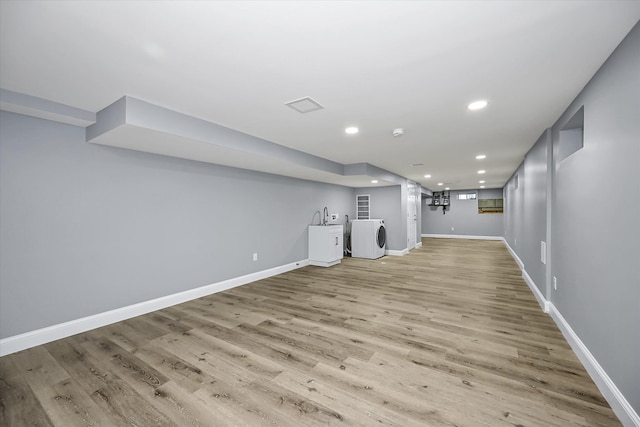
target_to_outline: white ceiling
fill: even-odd
[[[479,179],[485,179],[487,187],[502,187],[544,129],[552,125],[638,20],[640,16],[640,1],[516,1],[240,2],[116,2],[0,1],[0,87],[95,112],[127,95],[343,164],[370,163],[436,190],[438,181],[454,189],[477,188]],[[302,115],[284,103],[309,95],[326,108]],[[298,177],[324,181],[322,174],[291,165]],[[489,107],[473,112],[465,109],[469,101],[487,98]],[[347,125],[359,126],[360,133],[351,137],[343,132]],[[288,166],[275,163],[263,170],[281,170],[286,175]],[[403,137],[393,138],[391,131],[399,126],[406,130]],[[474,159],[480,152],[488,156],[483,162]],[[476,173],[479,168],[488,171],[482,178]]]

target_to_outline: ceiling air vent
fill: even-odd
[[[287,102],[284,104],[303,114],[319,110],[325,108],[316,101],[309,97],[306,97]]]

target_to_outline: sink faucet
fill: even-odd
[[[325,205],[323,212],[323,223],[322,225],[326,226],[328,221],[328,209]]]

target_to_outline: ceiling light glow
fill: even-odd
[[[479,174],[483,174],[487,171],[483,170],[478,170],[477,174],[478,173]]]
[[[375,184],[378,183],[378,180],[371,180],[371,183]]]
[[[441,182],[436,185],[441,186],[444,184]]]
[[[480,189],[484,189],[485,187],[486,186],[482,185],[481,184]]]
[[[485,180],[480,180],[479,182],[480,184],[484,184],[485,182]]]
[[[478,155],[475,157],[477,160],[481,160],[486,158],[486,155],[482,154]]]
[[[431,178],[431,175],[430,174],[426,174],[425,176],[424,174],[424,178]]]
[[[478,110],[484,108],[488,105],[488,102],[485,100],[478,100],[468,104],[467,108],[470,110]]]
[[[445,187],[445,190],[450,190],[450,187]]]
[[[353,126],[351,127],[347,127],[345,130],[346,133],[349,134],[356,134],[360,131],[359,130],[357,127]]]

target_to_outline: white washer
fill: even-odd
[[[384,220],[380,219],[371,219],[369,220],[353,220],[351,224],[351,235],[352,257],[361,258],[376,259],[385,255],[386,239],[386,230],[384,224]]]

